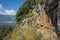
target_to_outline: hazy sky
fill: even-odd
[[[26,0],[0,0],[0,15],[15,15],[17,11],[19,8],[20,7],[21,7]]]

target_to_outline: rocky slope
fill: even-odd
[[[38,25],[41,23],[38,23],[38,20],[40,16],[36,15],[33,16],[28,18],[26,18],[18,25],[16,27],[12,33],[3,39],[6,40],[58,40],[57,37],[56,32],[55,34],[54,27],[53,29],[51,25],[48,29],[48,26],[43,26],[42,28],[42,25]],[[40,21],[40,20],[39,19],[39,21]],[[51,28],[50,29],[50,27],[51,27]]]

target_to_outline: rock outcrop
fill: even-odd
[[[47,18],[49,17],[47,16],[45,11],[43,10],[42,14],[44,15],[40,15],[42,16],[38,18],[38,22],[39,26],[37,26],[45,37],[47,38],[43,40],[58,40],[58,37],[55,31],[55,28],[52,23],[51,19]]]

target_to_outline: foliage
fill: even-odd
[[[41,36],[42,36],[41,33],[36,30],[36,28],[32,27],[28,27],[30,28],[26,29],[24,33],[23,32],[24,38],[26,40],[40,40]]]
[[[33,13],[30,14],[29,11],[35,8],[32,6],[36,5],[36,0],[26,0],[24,4],[23,4],[21,8],[20,7],[16,15],[16,19],[19,24],[24,18],[29,17],[33,15]]]
[[[24,29],[19,29],[18,31],[12,32],[14,33],[10,36],[10,40],[41,40],[42,35],[40,31],[36,31],[39,30],[34,26],[36,25],[30,25],[32,26]]]
[[[13,26],[8,24],[1,24],[0,27],[0,40],[2,40],[6,35],[7,37],[7,33],[8,35],[10,31],[11,32],[13,30]]]

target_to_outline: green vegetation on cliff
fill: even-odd
[[[29,13],[29,11],[34,9],[34,6],[36,6],[36,0],[26,0],[26,2],[22,5],[21,9],[20,7],[16,15],[17,23],[21,22],[24,18],[29,17],[33,15],[33,13]],[[28,15],[28,16],[27,17],[27,15]]]

